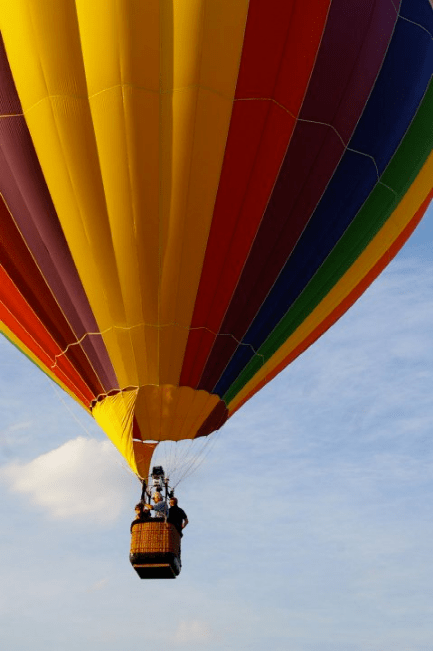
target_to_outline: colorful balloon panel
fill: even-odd
[[[398,251],[421,218],[432,197],[433,177],[433,11],[429,0],[310,0],[196,0],[135,2],[131,0],[13,0],[0,0],[0,26],[4,44],[0,50],[0,240],[2,332],[61,386],[92,413],[136,473],[144,477],[156,442],[208,435],[333,324],[350,307]]]

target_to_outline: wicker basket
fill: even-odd
[[[150,521],[136,524],[132,529],[130,554],[153,553],[172,553],[179,557],[180,545],[180,535],[173,525],[162,520],[150,520]]]
[[[134,525],[131,536],[130,562],[141,578],[174,578],[180,573],[180,535],[173,525],[156,519]]]

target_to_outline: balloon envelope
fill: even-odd
[[[432,198],[433,10],[429,0],[309,0],[188,0],[176,1],[87,0],[0,0],[0,25],[3,42],[0,53],[0,263],[1,332],[95,417],[138,475],[147,476],[150,456],[157,442],[207,436],[312,343],[350,307],[398,251],[418,223]]]

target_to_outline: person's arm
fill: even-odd
[[[183,529],[187,526],[188,522],[188,519],[185,513],[185,516],[182,522],[181,528]]]

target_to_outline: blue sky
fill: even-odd
[[[137,482],[95,423],[6,341],[0,338],[0,522],[0,648],[19,651],[32,647],[32,651],[122,651],[135,645],[177,650],[320,651],[427,651],[433,638],[433,574],[431,552],[433,533],[433,403],[431,398],[433,381],[433,208],[405,248],[346,316],[227,423],[215,438],[204,464],[178,487],[179,502],[191,519],[183,540],[183,570],[177,581],[140,582],[128,562],[129,526],[139,493]]]

